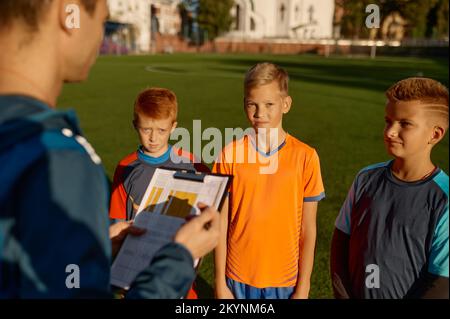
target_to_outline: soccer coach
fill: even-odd
[[[0,257],[0,298],[112,298],[110,287],[111,243],[108,232],[108,186],[100,159],[83,136],[74,112],[59,112],[54,109],[64,82],[78,82],[87,79],[91,67],[95,62],[103,36],[105,22],[108,16],[106,0],[0,0]],[[218,242],[219,215],[214,209],[202,207],[203,213],[183,226],[177,234],[174,241],[161,249],[150,264],[136,279],[126,297],[131,298],[179,298],[185,295],[194,280],[193,260],[211,251]],[[76,8],[75,13],[79,13],[79,27],[68,24],[69,8]],[[79,285],[68,285],[67,279],[72,269],[79,269]]]

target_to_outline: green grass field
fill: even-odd
[[[379,58],[372,60],[365,58],[325,58],[313,56],[224,55],[176,55],[134,57],[101,57],[94,67],[88,83],[64,86],[63,94],[59,101],[59,108],[73,108],[77,110],[85,134],[102,158],[107,174],[111,179],[116,164],[123,156],[135,150],[138,144],[137,137],[132,127],[132,108],[135,97],[143,89],[154,86],[170,88],[177,94],[179,102],[179,126],[192,130],[192,119],[202,119],[202,128],[216,127],[222,130],[227,127],[247,127],[242,105],[243,93],[242,81],[245,71],[255,63],[263,61],[275,62],[286,68],[291,75],[290,93],[293,98],[293,107],[284,120],[284,128],[291,134],[317,149],[320,157],[327,198],[319,204],[317,249],[310,298],[333,298],[329,277],[329,247],[336,216],[356,173],[362,168],[370,164],[387,160],[382,137],[385,98],[383,92],[396,81],[406,77],[421,75],[434,78],[448,86],[448,60],[407,58]],[[202,265],[197,283],[200,298],[213,298],[213,269],[212,256],[208,256]],[[433,158],[435,162],[448,173],[448,134],[444,141],[434,149]]]

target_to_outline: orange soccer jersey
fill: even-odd
[[[288,134],[284,143],[272,154],[265,154],[258,151],[253,139],[247,136],[226,146],[214,167],[212,172],[232,175],[233,179],[230,190],[230,215],[228,229],[226,276],[232,279],[258,288],[273,287],[291,287],[296,285],[297,280],[299,259],[301,255],[299,248],[303,206],[304,202],[321,200],[325,196],[321,175],[318,155],[315,150]],[[263,174],[263,167],[268,165],[268,160],[276,163],[276,171],[271,174]],[[255,158],[265,159],[251,162]],[[244,152],[244,160],[239,156]]]

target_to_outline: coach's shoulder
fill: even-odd
[[[100,158],[86,138],[73,132],[70,128],[64,128],[56,130],[51,130],[43,132],[40,137],[40,141],[47,151],[47,153],[56,153],[60,154],[67,153],[67,154],[71,153],[76,154],[81,158],[90,159],[90,161],[96,165],[101,165],[101,160]]]

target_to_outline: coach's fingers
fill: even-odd
[[[200,215],[198,215],[195,219],[197,223],[202,225],[215,223],[215,219],[218,219],[219,214],[214,208],[210,207],[204,207]]]
[[[198,208],[202,211],[208,208],[209,206],[206,204],[202,202],[198,202],[197,205]]]
[[[126,230],[127,234],[129,234],[133,236],[139,236],[143,235],[146,231],[146,229],[140,228],[132,225],[127,229]]]
[[[121,234],[125,229],[129,228],[132,222],[130,221],[122,221],[114,224],[109,227],[109,233],[110,239],[112,239],[116,237],[121,235]]]

